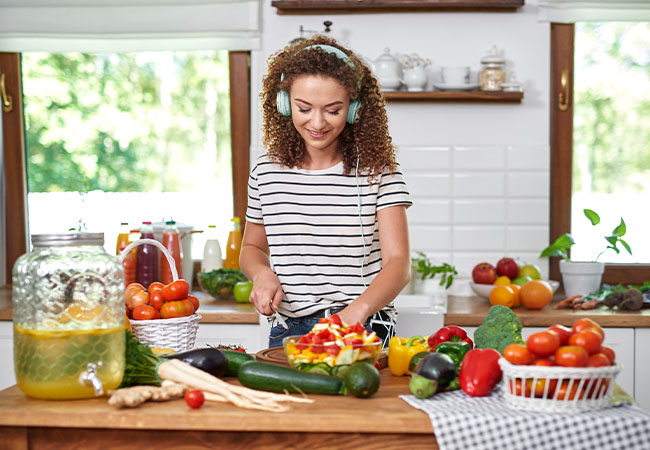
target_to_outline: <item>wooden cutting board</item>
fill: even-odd
[[[259,361],[268,362],[286,366],[289,366],[289,363],[286,357],[283,347],[276,347],[274,348],[270,348],[264,349],[260,351],[255,354],[255,358]],[[382,352],[378,360],[379,365],[380,369],[387,367],[388,361],[387,354]]]

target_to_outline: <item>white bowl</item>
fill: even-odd
[[[470,285],[473,291],[479,296],[487,299],[490,295],[491,290],[498,285],[488,284],[478,284],[470,281]],[[559,281],[551,280],[545,280],[551,287],[554,294],[559,287],[560,283]]]

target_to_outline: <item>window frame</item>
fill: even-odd
[[[571,230],[572,165],[573,151],[573,105],[575,24],[551,23],[551,45],[550,116],[551,171],[550,188],[550,215],[549,242],[553,242],[561,235]],[[640,284],[650,279],[650,264],[632,264],[606,263],[602,281],[609,284]],[[558,105],[561,91],[561,74],[565,68],[569,72],[568,83],[569,90],[568,107],[565,111],[561,111]],[[561,279],[558,258],[550,258],[550,279]]]
[[[12,53],[0,52],[0,68],[5,76],[6,91],[13,98],[13,108],[11,112],[2,112],[3,138],[3,152],[5,179],[5,201],[6,233],[5,240],[6,282],[11,284],[13,266],[18,257],[27,252],[28,247],[27,224],[27,207],[26,154],[24,132],[20,53]],[[250,165],[250,51],[229,51],[229,58],[232,178],[233,190],[233,215],[242,217],[242,227],[245,226],[245,214],[247,203],[247,188]]]

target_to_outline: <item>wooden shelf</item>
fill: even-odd
[[[467,102],[490,103],[521,103],[523,96],[523,92],[497,92],[475,91],[438,91],[410,92],[392,91],[383,93],[388,103],[397,102]]]
[[[525,0],[272,0],[271,5],[277,8],[277,14],[284,15],[313,14],[355,14],[378,13],[417,12],[514,12],[520,7],[524,5]]]

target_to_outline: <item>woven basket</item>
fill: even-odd
[[[546,412],[573,412],[603,409],[608,406],[611,402],[616,377],[622,368],[619,363],[613,366],[574,368],[555,366],[513,365],[501,357],[499,364],[503,372],[504,390],[505,403],[512,408]],[[560,388],[564,384],[565,395],[561,398]],[[538,386],[537,397],[535,391],[534,386]]]
[[[177,351],[184,351],[193,348],[195,343],[200,319],[202,316],[196,313],[189,316],[167,319],[145,320],[131,320],[131,327],[133,335],[137,338],[140,343],[156,348],[168,348]],[[129,251],[138,245],[143,244],[152,244],[159,248],[165,256],[169,264],[172,275],[174,281],[178,280],[178,274],[176,270],[174,259],[169,252],[161,243],[156,240],[150,239],[140,239],[135,241],[124,249],[120,257],[121,262],[125,258]]]

